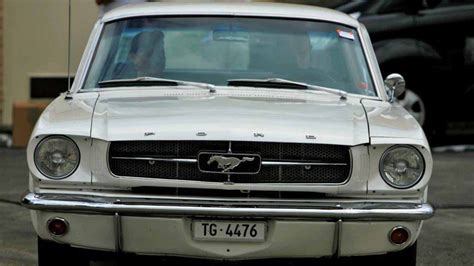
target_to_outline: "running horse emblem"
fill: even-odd
[[[222,169],[223,174],[232,170],[244,162],[249,162],[254,161],[255,158],[249,157],[244,157],[241,159],[234,157],[227,157],[215,155],[211,156],[207,163],[209,165],[214,162],[218,162],[218,169]]]

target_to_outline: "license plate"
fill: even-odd
[[[261,242],[265,241],[266,227],[266,223],[262,222],[248,222],[226,221],[193,221],[193,237],[195,240],[210,241],[236,241],[257,242]]]

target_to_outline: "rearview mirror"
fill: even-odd
[[[387,87],[389,95],[389,101],[392,102],[398,97],[404,93],[406,88],[406,83],[403,77],[399,74],[393,73],[395,74],[390,74],[385,80],[385,82],[384,82]]]

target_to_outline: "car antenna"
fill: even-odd
[[[65,95],[65,100],[72,100],[73,98],[71,92],[71,77],[70,73],[71,57],[71,0],[69,0],[68,3],[68,49],[67,54],[68,52],[67,59],[67,75],[68,85],[68,89]]]

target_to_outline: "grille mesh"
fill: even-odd
[[[348,165],[314,166],[309,167],[301,166],[285,166],[263,165],[259,173],[252,175],[230,175],[229,180],[235,183],[320,183],[325,184],[342,183],[348,179],[351,167],[349,147],[345,146],[316,144],[279,143],[257,142],[231,142],[232,152],[239,153],[260,154],[262,161],[320,162],[343,163]],[[228,176],[223,174],[203,173],[199,170],[197,164],[193,163],[161,162],[156,161],[152,164],[147,161],[120,159],[113,159],[113,157],[145,157],[174,158],[197,159],[198,154],[203,151],[227,152],[230,142],[220,141],[119,141],[110,143],[108,160],[111,172],[116,176],[129,177],[157,178],[196,181],[219,182],[228,181]]]

